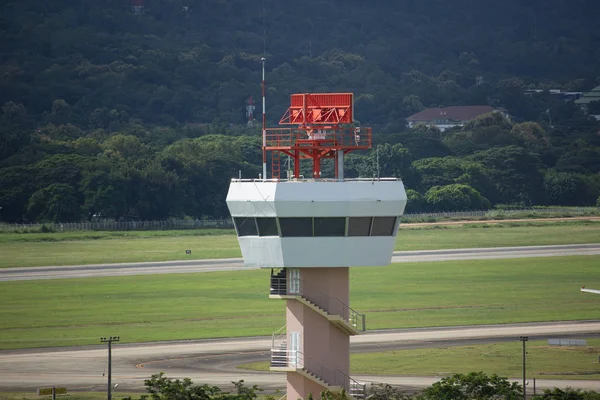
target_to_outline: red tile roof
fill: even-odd
[[[422,111],[407,118],[407,121],[412,122],[429,122],[437,120],[448,120],[464,122],[474,120],[477,116],[494,111],[493,107],[485,105],[486,106],[455,106],[443,108],[429,108]]]

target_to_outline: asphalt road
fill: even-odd
[[[13,268],[6,268],[0,269],[0,281],[78,278],[109,276],[119,276],[153,274],[188,273],[244,270],[249,268],[244,266],[241,257],[232,259],[196,260],[112,264]],[[403,251],[393,252],[392,263],[413,262],[425,262],[455,260],[498,259],[582,255],[600,255],[600,244],[579,244],[573,245],[511,247],[462,249],[415,251]]]
[[[162,372],[173,378],[189,377],[197,384],[205,383],[226,387],[231,386],[231,382],[242,379],[250,385],[256,384],[269,391],[285,389],[285,374],[280,373],[244,371],[234,368],[241,363],[268,360],[271,341],[269,337],[248,338],[139,344],[113,344],[113,383],[119,383],[118,391],[139,390],[143,389],[143,381],[155,373]],[[69,390],[102,391],[106,386],[107,346],[98,345],[80,348],[42,349],[0,352],[0,391],[29,391],[39,387],[66,386]],[[370,332],[351,339],[352,352],[367,352],[420,347],[443,347],[468,344],[510,341],[520,348],[519,335],[528,335],[531,340],[551,338],[597,338],[600,331],[600,320],[577,322],[537,323],[467,327],[429,328]],[[365,382],[384,382],[412,389],[429,385],[439,379],[434,377],[378,376],[353,376],[357,380]],[[600,391],[600,381],[562,380],[537,380],[537,388],[569,386]]]

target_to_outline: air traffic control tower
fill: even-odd
[[[350,377],[350,336],[366,331],[365,316],[349,307],[349,266],[385,266],[390,263],[400,220],[407,198],[402,181],[396,178],[344,179],[344,155],[352,151],[372,148],[372,133],[370,128],[359,128],[354,124],[353,93],[331,93],[309,94],[291,94],[291,105],[279,123],[289,128],[268,129],[263,125],[263,174],[261,179],[232,179],[226,201],[234,221],[245,265],[271,269],[269,298],[286,300],[286,325],[272,336],[271,371],[285,371],[287,375],[287,399],[306,399],[310,393],[317,400],[323,390],[344,391],[356,399],[364,398],[365,387]],[[327,158],[334,159],[334,176],[325,179],[321,172],[321,161]],[[300,166],[303,159],[312,161],[312,176],[302,176]],[[280,160],[282,156],[291,160],[284,180],[280,176]],[[266,174],[266,156],[271,153],[271,177]]]

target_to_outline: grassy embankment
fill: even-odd
[[[68,265],[194,259],[229,258],[242,256],[235,236],[228,231],[193,230],[189,231],[100,232],[30,233],[0,233],[0,268],[51,265]],[[494,225],[439,226],[412,228],[408,225],[398,235],[396,250],[417,250],[446,249],[470,247],[491,247],[593,243],[600,242],[600,221],[574,221],[557,223],[536,221],[532,222],[512,223],[506,222]],[[185,250],[192,250],[192,255],[186,255]]]
[[[501,376],[516,378],[522,376],[522,348],[519,340],[513,342],[483,345],[477,345],[401,350],[378,353],[360,353],[351,355],[351,370],[353,374],[384,375],[445,376],[457,373],[467,373],[475,371],[483,371],[489,375],[494,374]],[[577,347],[555,346],[548,346],[547,341],[530,341],[527,345],[527,379],[535,377],[539,379],[582,379],[591,380],[600,379],[600,365],[597,357],[600,350],[600,340],[594,339],[587,342],[588,346]],[[269,371],[268,362],[258,362],[238,366],[238,368],[261,371]]]
[[[53,280],[0,282],[0,349],[97,344],[99,335],[120,335],[123,342],[133,342],[239,336],[268,335],[284,324],[284,301],[267,300],[269,270],[249,271]],[[502,260],[484,260],[396,264],[389,267],[353,268],[351,276],[352,307],[368,314],[368,329],[398,328],[539,321],[594,319],[598,317],[598,296],[580,293],[579,287],[584,284],[600,286],[600,255]]]

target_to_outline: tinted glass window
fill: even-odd
[[[348,236],[369,236],[370,233],[372,217],[353,217],[349,218]]]
[[[312,218],[279,218],[282,237],[313,237],[312,222]]]
[[[279,236],[277,227],[276,218],[256,218],[256,222],[258,227],[258,232],[259,236]]]
[[[234,223],[236,227],[239,236],[257,236],[258,234],[254,218],[238,217],[234,217]]]
[[[345,236],[345,225],[346,219],[343,217],[339,217],[335,218],[314,218],[314,236],[317,237],[330,236],[341,237]]]
[[[371,236],[393,236],[396,221],[396,217],[374,217],[372,229]]]

